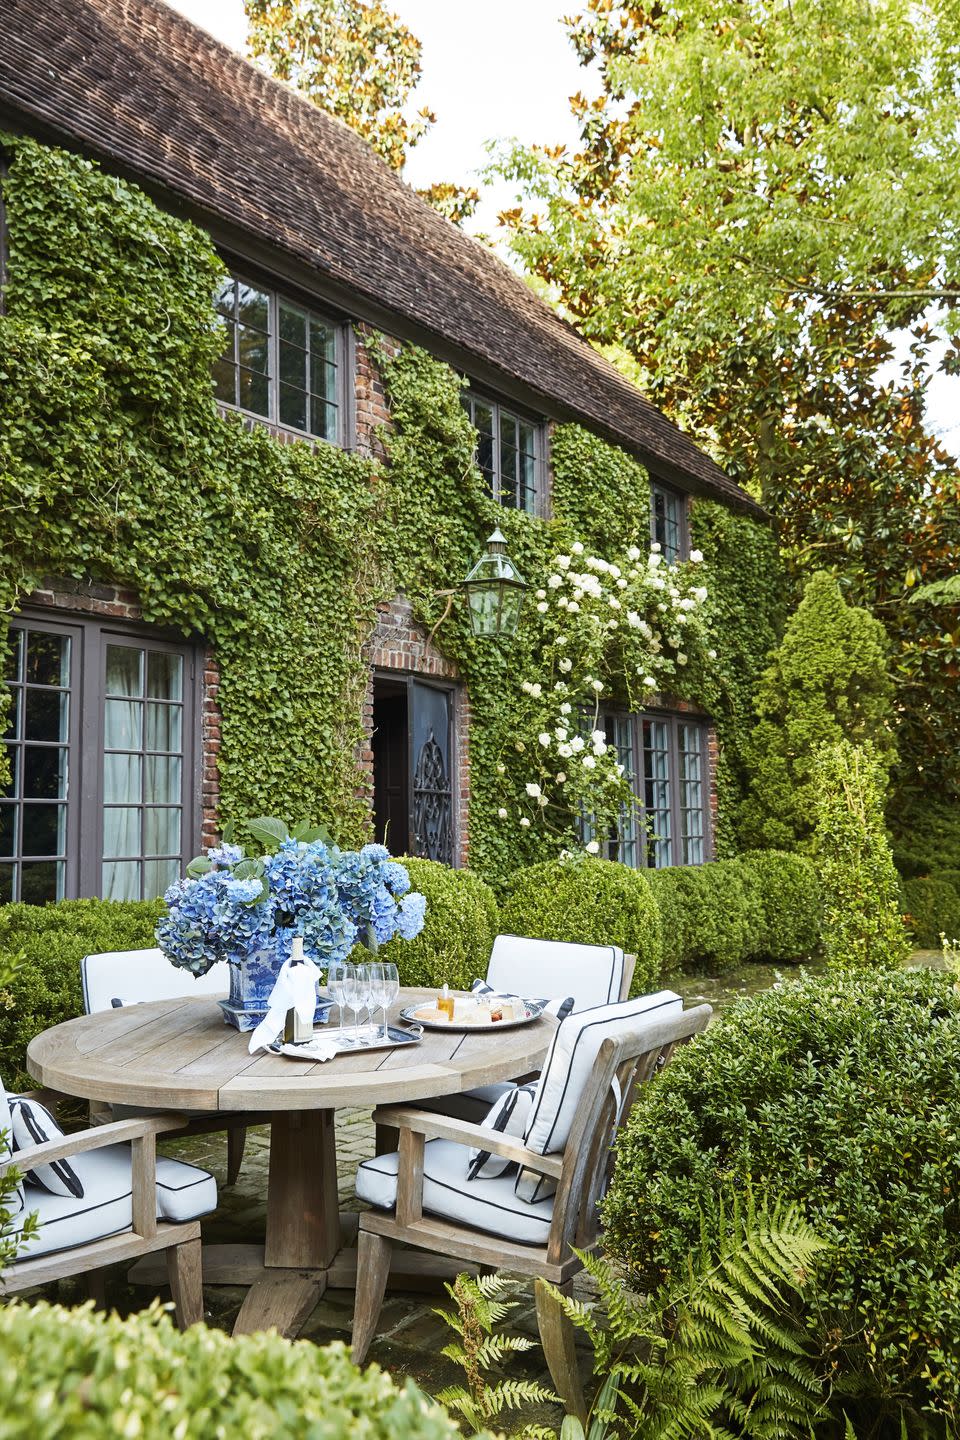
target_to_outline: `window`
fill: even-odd
[[[633,789],[636,805],[624,808],[619,825],[603,844],[604,855],[628,865],[661,868],[665,866],[702,864],[707,858],[705,726],[683,716],[653,713],[637,716],[611,710],[601,715],[599,722]],[[583,826],[585,840],[592,836],[589,824]]]
[[[686,559],[689,547],[687,533],[686,497],[680,493],[654,482],[651,487],[651,540],[660,543],[662,553],[668,562]]]
[[[13,621],[4,675],[12,698],[6,742],[12,775],[0,798],[0,901],[21,900],[37,903],[85,894],[120,900],[155,898],[177,877],[194,850],[195,826],[193,769],[196,752],[192,649],[85,621],[60,624],[20,617]]]
[[[476,460],[492,496],[505,506],[535,513],[537,499],[537,473],[541,449],[541,426],[535,421],[512,412],[494,401],[466,392],[462,400],[477,434]]]
[[[224,352],[214,369],[215,394],[219,400],[281,427],[336,442],[340,435],[338,372],[339,328],[306,308],[265,289],[231,276],[224,281],[215,303],[226,329]]]

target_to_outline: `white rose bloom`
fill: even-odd
[[[715,660],[717,657],[717,650],[710,648],[707,653],[710,660]]]
[[[565,742],[568,738],[568,729],[562,726],[558,726],[555,730],[555,735],[558,742]]]
[[[537,603],[536,608],[537,612],[541,614],[547,612],[549,607],[546,601],[541,601]]]
[[[563,578],[558,574],[552,574],[549,578],[547,584],[550,589],[555,589],[560,587],[563,583]]]
[[[659,637],[653,637],[650,641],[650,648],[653,653],[657,654],[661,651],[662,647],[661,641]]]
[[[588,842],[585,847],[586,854],[594,855],[599,854],[600,846],[598,841],[594,839]]]
[[[604,731],[596,729],[591,732],[591,740],[594,745],[605,744],[606,740],[606,735]]]
[[[659,541],[653,541],[650,545],[650,552],[656,554],[660,553],[662,547]]]
[[[619,567],[614,564],[610,564],[607,568],[612,578],[617,579],[621,576],[621,571]]]
[[[662,578],[658,576],[654,576],[650,581],[651,588],[655,590],[662,591],[665,587],[665,583]]]
[[[508,818],[508,812],[506,808],[500,807],[497,811],[498,818],[503,819]]]
[[[496,766],[496,770],[498,774],[504,774],[506,769],[505,765],[500,761]]]
[[[566,609],[569,603],[565,596],[560,596],[558,599],[558,607]]]
[[[606,754],[608,748],[605,741],[596,743],[593,748],[593,752],[595,756],[600,757]]]
[[[622,577],[617,579],[617,587],[622,590],[627,588],[627,580]]]
[[[648,568],[654,570],[658,568],[661,563],[662,558],[658,552],[652,552],[648,558]]]
[[[571,562],[569,556],[561,555],[556,558],[555,563],[558,569],[565,570],[569,568]]]
[[[531,821],[526,817],[522,817],[519,821],[520,827],[525,829],[530,827]]]
[[[604,686],[602,681],[598,680],[594,680],[591,687],[595,692],[599,693],[603,690]]]
[[[557,681],[553,688],[555,693],[566,693],[569,688],[565,682]]]
[[[564,635],[558,635],[555,643],[559,646],[564,646],[567,642],[567,637]]]
[[[654,677],[648,675],[643,678],[643,683],[645,687],[652,689],[656,689],[657,682]]]
[[[615,596],[610,596],[608,599],[608,603],[611,608],[618,610],[622,608],[620,600]]]
[[[691,562],[697,564],[703,562],[703,554],[699,549],[695,549],[690,552],[689,559]]]
[[[551,743],[551,735],[547,732],[541,732],[538,736],[538,740],[541,746],[548,748]]]
[[[546,807],[548,803],[548,799],[545,795],[541,795],[537,801],[538,805],[542,808]]]
[[[567,777],[564,772],[557,772],[556,780],[558,784],[562,785],[566,783]]]
[[[571,547],[571,553],[578,556],[584,554],[584,545],[580,542],[575,542]]]
[[[578,601],[582,599],[584,593],[582,588],[576,588],[573,592],[573,597],[574,601]]]
[[[689,612],[695,608],[696,602],[693,598],[686,597],[680,601],[680,608],[685,611]]]
[[[570,702],[565,702],[560,705],[560,713],[563,715],[569,715],[572,708]]]
[[[704,603],[708,596],[708,592],[707,587],[700,586],[694,589],[692,593],[698,603]]]
[[[682,652],[678,652],[676,659],[677,665],[684,666],[687,664],[688,658],[686,654]]]
[[[540,588],[535,593],[535,599],[541,600],[546,598],[546,590]]]
[[[591,754],[583,755],[582,762],[583,767],[591,770],[596,768],[596,758]]]
[[[532,683],[526,680],[521,683],[521,688],[523,692],[528,694],[531,693],[532,687]]]
[[[650,639],[652,632],[650,627],[646,622],[641,620],[639,626],[637,627],[644,638]]]
[[[535,782],[527,782],[525,786],[526,794],[531,798],[538,798],[542,793],[540,785]]]
[[[625,768],[623,764],[617,764],[616,768],[617,776],[622,777],[625,772]]]
[[[560,743],[558,746],[558,753],[561,758],[567,759],[571,758],[574,753],[572,744],[568,743]]]
[[[542,694],[542,688],[541,683],[537,682],[532,684],[529,692],[532,697],[539,699]]]
[[[584,749],[585,743],[583,737],[578,735],[579,736],[574,736],[570,743],[571,751],[573,753],[578,753]]]
[[[609,630],[616,630],[618,627],[618,621],[615,619],[610,619],[607,623],[606,628]]]
[[[630,546],[627,551],[627,556],[630,561],[634,562],[640,559],[642,553],[638,547],[634,546]]]
[[[689,622],[689,616],[684,612],[680,612],[675,617],[676,624],[685,625]]]
[[[680,592],[675,586],[671,585],[668,588],[668,594],[672,600],[677,601],[680,599]]]
[[[572,661],[568,658],[564,658],[559,661],[559,669],[564,673],[569,673],[572,669]]]
[[[568,612],[573,613],[579,612],[580,606],[576,601],[571,601],[568,605]]]

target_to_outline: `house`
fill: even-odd
[[[501,507],[521,546],[548,532],[557,512],[555,458],[564,436],[584,435],[649,481],[649,530],[668,559],[684,559],[696,524],[723,536],[705,561],[731,583],[715,697],[662,698],[644,714],[604,713],[654,838],[609,837],[608,852],[633,864],[697,863],[728,847],[738,734],[749,721],[749,692],[774,632],[769,606],[776,551],[760,506],[495,256],[426,206],[352,131],[237,56],[157,0],[51,0],[10,8],[0,27],[0,126],[7,136],[0,235],[7,369],[8,483],[42,519],[0,542],[26,578],[11,580],[9,783],[0,804],[0,900],[158,896],[229,809],[322,807],[339,795],[354,833],[365,817],[393,847],[492,872],[537,855],[535,836],[496,841],[488,770],[496,748],[482,664],[473,680],[438,629],[422,623],[416,593],[378,594],[368,618],[342,544],[335,597],[313,607],[308,645],[322,648],[324,627],[349,610],[352,627],[317,680],[312,711],[299,639],[272,646],[277,627],[248,628],[229,617],[218,542],[188,541],[194,511],[184,508],[185,460],[217,445],[211,424],[274,448],[222,462],[216,486],[192,458],[189,472],[213,532],[233,547],[216,494],[231,466],[302,467],[306,440],[330,484],[355,484],[361,462],[390,467],[391,400],[373,337],[386,355],[414,348],[461,375],[486,502]],[[137,376],[144,325],[190,352],[176,313],[164,311],[141,250],[154,246],[164,285],[194,283],[200,261],[186,254],[200,233],[225,263],[214,296],[222,348],[208,370],[217,412],[168,400],[178,380],[153,360],[150,380]],[[157,522],[182,531],[183,554],[167,540],[162,568],[150,563],[151,526],[142,509],[146,473],[153,475]],[[142,238],[126,252],[142,293],[117,298],[113,265],[135,204]],[[261,565],[263,594],[281,584],[254,518],[243,564]],[[452,520],[443,504],[422,529],[422,551],[443,554]],[[41,150],[65,158],[57,187],[42,173]],[[182,228],[151,238],[146,206]],[[486,533],[457,512],[456,522],[479,554]],[[71,539],[65,517],[83,512],[86,540]],[[55,482],[63,450],[79,448],[75,468]],[[88,369],[97,398],[84,410],[78,390]],[[65,343],[73,335],[69,362],[36,358]],[[24,474],[55,490],[37,502]],[[140,327],[137,345],[116,338],[126,325]],[[96,260],[97,226],[113,258]],[[372,537],[357,520],[356,553]],[[452,506],[464,475],[448,475]],[[89,213],[82,188],[100,185]],[[187,250],[171,255],[174,232]]]

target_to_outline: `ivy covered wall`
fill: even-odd
[[[551,556],[578,541],[602,557],[649,541],[649,485],[642,465],[573,425],[558,427],[552,436],[553,517],[549,522],[493,504],[473,460],[474,434],[459,401],[460,377],[417,348],[375,343],[393,417],[383,466],[322,444],[284,443],[217,412],[210,372],[222,342],[211,299],[224,267],[203,232],[162,212],[143,193],[74,155],[19,137],[5,137],[9,168],[3,184],[10,263],[0,335],[0,602],[8,613],[48,574],[127,585],[139,594],[144,620],[211,644],[221,669],[221,806],[224,816],[257,813],[309,814],[325,821],[347,842],[359,840],[370,824],[356,759],[367,668],[364,653],[379,602],[402,589],[442,650],[454,660],[471,699],[471,863],[494,880],[570,841],[570,834],[502,823],[497,810],[523,784],[525,740],[517,678],[534,664],[541,639],[536,608],[528,603],[517,637],[504,645],[474,640],[459,604],[442,618],[451,582],[465,573],[490,530],[499,523],[531,588],[543,583]],[[774,538],[765,525],[699,500],[693,505],[693,540],[704,552],[715,659],[684,674],[683,695],[714,712],[721,742],[719,849],[728,854],[736,843],[728,822],[739,797],[741,738],[749,721],[749,695],[779,626],[779,572]]]

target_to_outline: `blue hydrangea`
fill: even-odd
[[[290,838],[263,861],[267,895],[259,878],[235,876],[230,868],[245,857],[241,847],[224,845],[207,851],[215,867],[203,876],[178,880],[165,891],[167,910],[157,925],[157,943],[172,962],[200,976],[221,959],[237,965],[260,952],[269,952],[277,964],[289,957],[293,936],[302,936],[306,955],[321,966],[346,958],[359,937],[380,945],[397,935],[410,940],[423,928],[426,904],[424,896],[410,892],[409,874],[381,845],[366,845],[359,851],[342,852],[317,841],[308,844]]]

